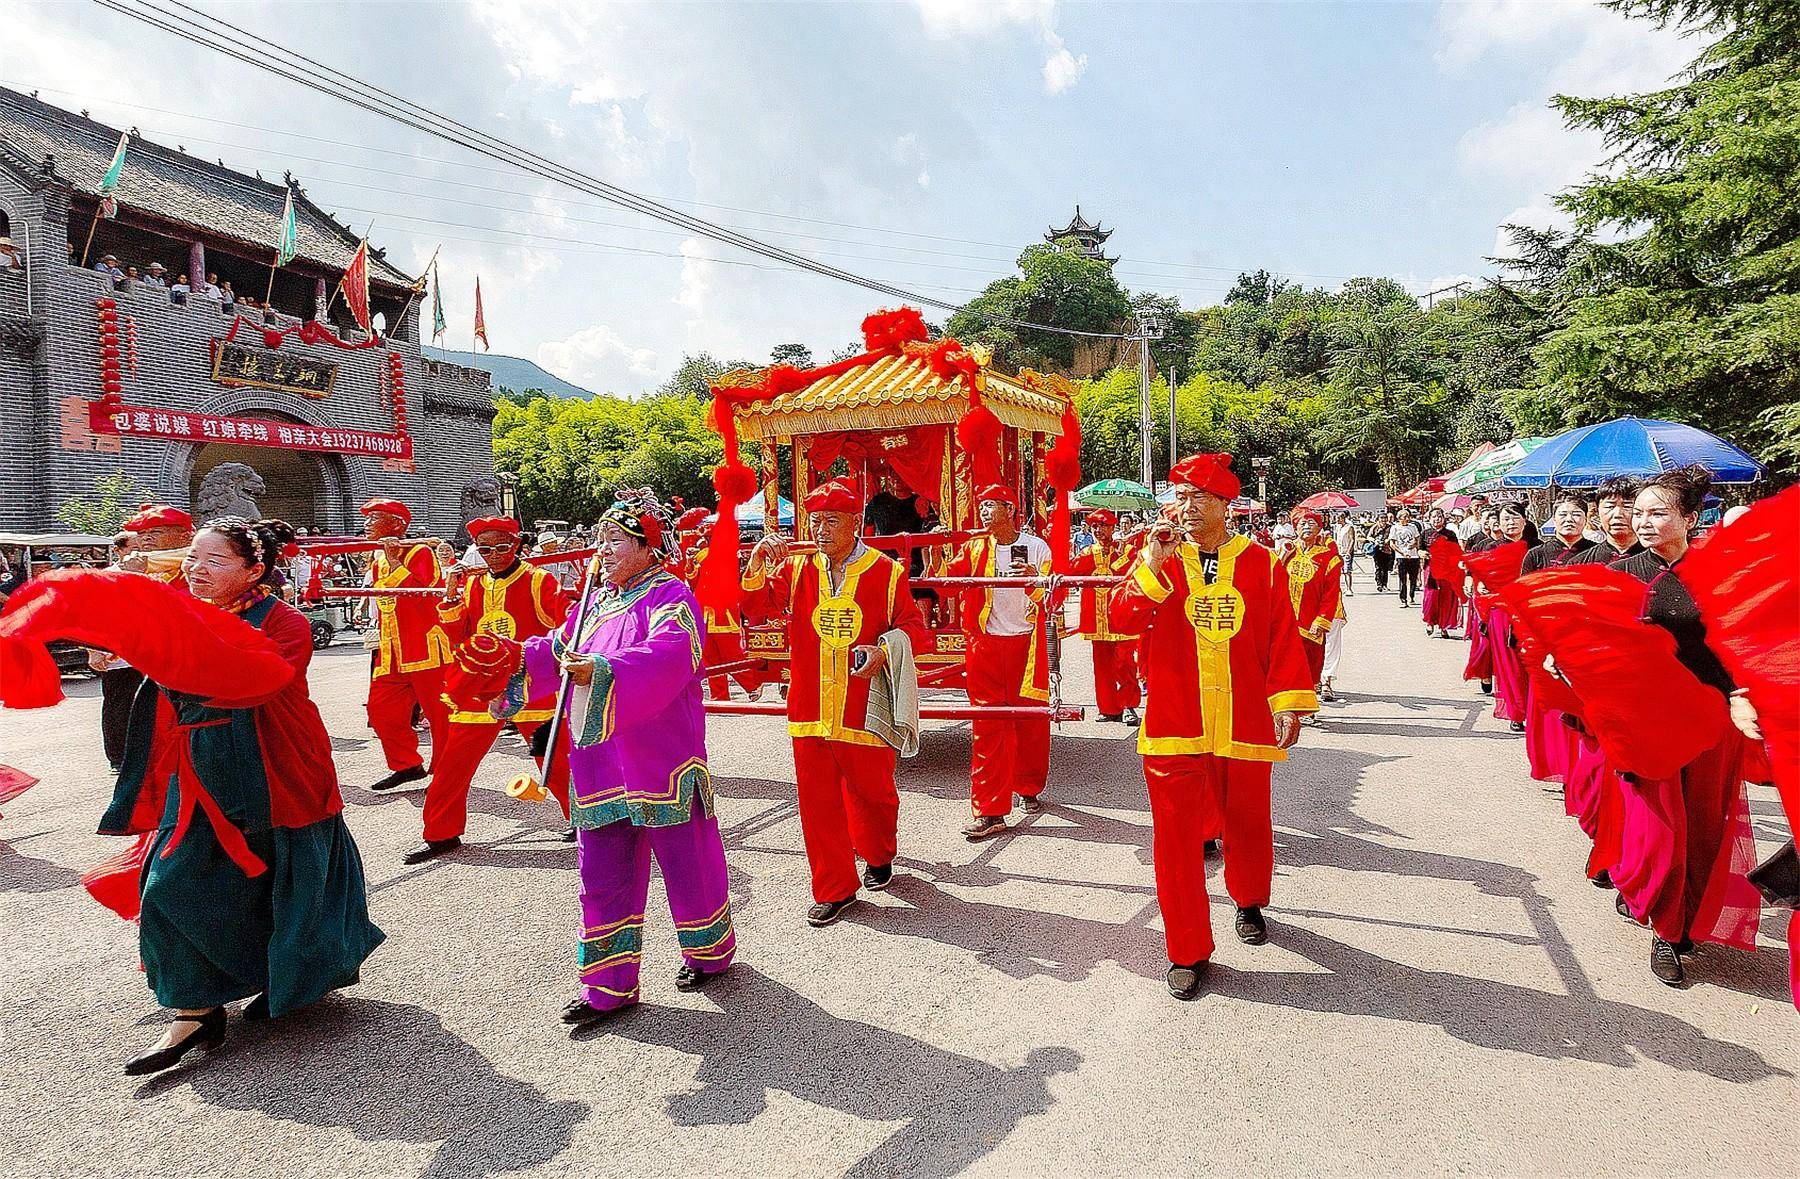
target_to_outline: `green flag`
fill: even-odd
[[[101,181],[99,192],[101,216],[110,219],[117,215],[117,201],[114,195],[120,179],[126,156],[129,132],[123,132],[121,136],[114,155]]]
[[[293,193],[291,187],[287,193],[282,219],[282,226],[276,249],[275,266],[280,267],[290,262],[297,255],[297,223],[293,200]]]
[[[433,261],[432,270],[433,304],[434,325],[432,339],[438,341],[446,332],[446,324],[441,295],[441,281],[438,275],[437,265]]]

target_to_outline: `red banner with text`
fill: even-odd
[[[361,455],[389,459],[410,459],[413,453],[410,435],[338,428],[328,428],[260,419],[219,416],[194,412],[131,406],[122,403],[103,400],[89,402],[89,425],[95,434],[167,439],[194,442],[222,442],[283,449]]]

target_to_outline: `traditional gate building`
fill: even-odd
[[[466,519],[498,510],[501,489],[493,474],[489,374],[424,358],[419,347],[420,304],[411,279],[370,248],[370,309],[379,338],[360,331],[334,290],[358,248],[358,235],[312,203],[294,181],[270,182],[131,135],[111,220],[101,215],[101,185],[121,131],[0,87],[0,239],[9,239],[18,265],[0,265],[0,530],[52,530],[61,504],[94,494],[96,480],[123,472],[156,499],[190,507],[198,519],[250,509],[331,534],[359,528],[356,506],[370,496],[396,497],[413,508],[416,532],[452,537]],[[294,192],[299,252],[269,281],[288,191]],[[127,278],[93,269],[108,254]]]

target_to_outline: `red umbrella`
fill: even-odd
[[[1355,509],[1360,506],[1357,501],[1340,491],[1324,491],[1314,494],[1301,501],[1297,507],[1321,511]]]
[[[1471,506],[1472,500],[1470,496],[1458,494],[1446,494],[1434,501],[1432,507],[1447,513],[1451,511],[1461,509],[1466,510]]]

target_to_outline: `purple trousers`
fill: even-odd
[[[709,974],[729,967],[736,947],[731,918],[726,867],[717,818],[697,816],[676,826],[638,827],[625,820],[576,832],[584,928],[577,956],[586,999],[596,1009],[605,1010],[637,1003],[645,913],[652,854],[660,867],[684,963]]]

